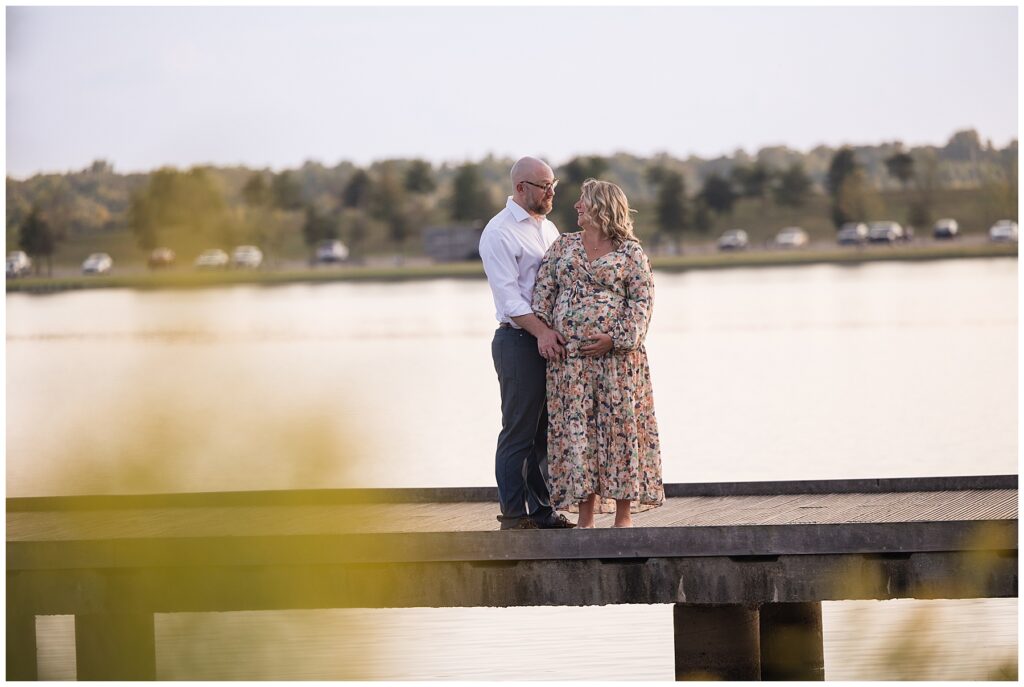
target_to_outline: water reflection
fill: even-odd
[[[269,288],[239,287],[197,292],[104,291],[39,297],[8,295],[8,490],[11,495],[53,494],[68,489],[53,479],[78,459],[68,447],[119,441],[121,405],[160,406],[166,396],[182,409],[181,440],[203,455],[202,464],[173,475],[168,490],[272,489],[290,486],[435,486],[491,484],[493,447],[499,420],[496,384],[488,350],[492,330],[490,295],[483,281],[445,280],[402,284],[342,284]],[[662,432],[666,481],[716,481],[1003,473],[1016,471],[1016,260],[982,260],[910,265],[825,266],[658,275],[658,303],[648,343]],[[295,455],[278,430],[310,417],[363,467],[349,474],[280,481],[281,467]],[[203,428],[223,428],[224,441],[211,441]]]

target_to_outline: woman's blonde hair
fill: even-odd
[[[638,240],[634,233],[632,220],[630,213],[635,211],[629,208],[628,201],[621,188],[610,182],[589,178],[583,182],[581,190],[584,203],[587,209],[587,213],[597,224],[603,235],[619,244],[627,240]]]

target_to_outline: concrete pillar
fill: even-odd
[[[821,602],[802,603],[767,603],[760,607],[761,680],[808,681],[824,681],[824,661]]]
[[[156,680],[154,615],[150,613],[100,613],[96,614],[79,614],[75,616],[75,631],[77,680]]]
[[[740,605],[700,605],[676,603],[673,612],[676,680],[704,680],[713,679],[750,681],[760,679],[760,659],[758,609]]]
[[[6,680],[11,681],[38,680],[35,615],[20,611],[8,597],[6,616]]]

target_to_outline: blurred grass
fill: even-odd
[[[233,344],[218,344],[221,355],[190,366],[179,350],[140,342],[135,378],[105,383],[91,398],[89,410],[63,431],[60,443],[51,450],[60,456],[37,455],[16,457],[49,472],[45,481],[59,494],[153,494],[209,490],[210,483],[229,490],[264,489],[298,489],[351,486],[363,469],[355,447],[367,439],[342,410],[349,401],[297,402],[279,394],[262,370],[270,361],[232,353]],[[262,622],[240,622],[231,628],[231,642],[220,642],[215,661],[245,660],[245,655],[262,657],[243,666],[249,679],[273,679],[284,672],[282,645],[315,634],[270,613],[260,615]],[[220,614],[174,614],[157,624],[172,627],[178,640],[171,668],[164,660],[157,679],[194,679],[209,669],[210,649],[203,645]],[[360,661],[334,661],[332,679],[374,679],[374,667],[387,657],[378,657],[378,646],[363,646]],[[312,588],[330,588],[344,583],[326,568],[312,571],[301,589],[258,589],[263,603],[269,598],[291,599]],[[335,631],[344,634],[373,634],[372,618],[338,614]],[[201,596],[206,588],[189,576],[176,576],[175,586],[162,590],[166,598]],[[88,530],[98,513],[71,511],[65,534]],[[147,608],[146,592],[128,584],[118,593],[135,608]],[[116,531],[120,519],[150,515],[112,509],[99,514]],[[194,516],[219,519],[248,517],[244,508],[236,513],[214,508],[206,515],[196,509]],[[203,329],[203,315],[189,314],[179,325]],[[391,576],[381,574],[377,594],[386,592]],[[239,569],[238,585],[250,584],[245,566]],[[158,664],[168,657],[157,646]]]
[[[946,584],[924,584],[913,588],[913,598],[906,598],[907,591],[898,591],[890,601],[848,601],[850,626],[843,629],[843,634],[854,639],[845,641],[844,653],[875,657],[870,666],[865,666],[864,680],[1017,680],[1018,666],[1016,653],[995,654],[978,659],[975,664],[953,667],[948,654],[957,652],[947,644],[954,635],[948,626],[957,611],[949,605],[965,605],[975,600],[989,598],[988,581],[996,570],[1000,555],[1008,543],[1000,530],[982,523],[969,536],[967,562],[956,578]],[[870,599],[893,584],[902,584],[893,573],[888,578],[879,565],[865,565],[864,561],[851,558],[837,586],[847,589],[849,599]],[[898,626],[885,627],[885,606],[892,603],[910,604],[906,612],[893,617],[901,618]],[[827,676],[829,664],[826,656],[825,667]]]

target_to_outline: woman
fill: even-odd
[[[612,183],[588,179],[575,206],[581,232],[562,235],[549,249],[539,269],[533,295],[533,312],[567,340],[564,359],[547,363],[548,445],[552,506],[561,510],[579,510],[578,528],[594,527],[594,512],[610,510],[614,499],[615,527],[631,527],[631,512],[661,505],[664,499],[659,442],[647,355],[643,345],[651,315],[653,300],[651,265],[634,234],[627,200],[621,189]]]

